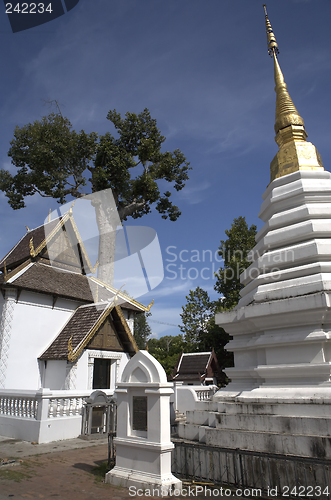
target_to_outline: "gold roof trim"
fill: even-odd
[[[88,278],[93,281],[98,285],[102,286],[108,289],[117,296],[119,296],[126,301],[132,303],[132,304],[146,312],[149,312],[154,303],[154,298],[152,301],[148,306],[145,306],[128,295],[115,288],[114,287],[103,282],[99,279],[93,276],[92,276]]]
[[[33,237],[29,240],[30,253],[31,257],[36,257],[47,245],[52,239],[56,235],[60,228],[65,226],[66,222],[70,220],[75,236],[79,245],[89,272],[94,273],[99,264],[98,261],[94,267],[92,265],[89,258],[79,232],[73,216],[72,209],[73,203],[70,209],[66,214],[65,213],[53,229],[45,238],[35,250],[33,243]]]
[[[66,213],[59,222],[53,229],[40,244],[40,245],[35,249],[33,245],[33,236],[30,240],[29,243],[30,250],[30,254],[32,257],[36,257],[46,246],[47,244],[53,237],[58,231],[60,227],[64,226],[65,222],[67,221],[69,217],[69,213]]]
[[[299,170],[312,171],[324,171],[321,157],[313,144],[306,141],[307,137],[307,133],[305,129],[304,121],[298,112],[288,92],[286,83],[277,58],[279,52],[278,45],[269,20],[265,3],[264,5],[268,50],[269,55],[274,58],[274,72],[276,99],[275,126],[276,135],[275,140],[279,147],[279,151],[272,161],[270,166],[271,182],[275,179]]]
[[[5,266],[4,277],[4,281],[7,282],[17,274],[27,267],[31,264],[31,259],[28,259],[15,268],[9,272],[7,272],[6,265]]]
[[[75,204],[73,203],[69,211],[66,215],[68,215],[74,232],[83,255],[86,263],[88,267],[88,271],[94,274],[99,264],[98,260],[93,268],[93,266],[92,265],[82,240],[78,229],[73,216],[72,208]]]
[[[89,342],[92,338],[98,329],[102,324],[111,311],[115,306],[114,302],[112,302],[105,309],[86,337],[84,339],[78,346],[74,352],[72,345],[72,336],[68,342],[68,362],[72,362],[76,361],[79,356]]]
[[[116,305],[115,304],[115,309],[118,315],[121,320],[122,324],[135,351],[136,353],[139,350],[133,335],[130,329],[124,316],[120,306]]]
[[[123,327],[136,353],[139,350],[135,340],[121,310],[120,306],[115,305],[115,300],[106,307],[104,311],[92,328],[88,334],[75,350],[73,349],[72,344],[72,335],[68,341],[68,354],[67,358],[69,362],[75,362],[84,349],[88,344],[107,317],[113,309],[115,309],[121,321]]]

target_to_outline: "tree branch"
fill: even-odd
[[[119,207],[118,210],[119,216],[121,221],[124,220],[129,216],[133,215],[136,211],[141,209],[145,206],[147,202],[144,199],[142,202],[138,202],[134,201],[134,202],[124,207]]]

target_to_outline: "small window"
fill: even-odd
[[[102,359],[94,358],[93,379],[93,389],[110,389],[110,377],[111,359]]]

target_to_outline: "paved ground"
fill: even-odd
[[[103,482],[105,474],[108,451],[107,440],[86,441],[77,439],[38,445],[0,437],[0,460],[12,458],[20,460],[19,465],[10,465],[0,466],[0,500],[9,499],[46,499],[67,500],[92,500],[105,499],[118,500],[134,498],[127,489],[114,487]],[[189,498],[187,494],[176,498],[182,499]],[[159,497],[143,496],[138,498],[157,498]],[[235,495],[231,498],[239,498]],[[219,494],[218,499],[223,497]]]

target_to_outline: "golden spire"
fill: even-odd
[[[263,5],[265,12],[266,30],[267,34],[268,52],[270,56],[274,58],[274,73],[276,97],[276,112],[275,129],[276,135],[282,129],[291,125],[299,125],[302,132],[301,136],[302,140],[306,140],[307,134],[304,128],[304,122],[297,110],[287,90],[287,86],[285,82],[284,77],[278,62],[277,55],[279,52],[278,45],[267,14],[266,5]]]
[[[304,122],[297,110],[288,92],[284,77],[278,62],[277,55],[279,52],[278,45],[269,20],[265,3],[264,5],[268,50],[269,55],[274,58],[274,71],[276,100],[275,129],[276,135],[275,140],[279,147],[279,151],[271,164],[271,181],[284,175],[300,170],[324,170],[320,156],[315,147],[311,143],[306,142],[307,134],[305,129]]]

